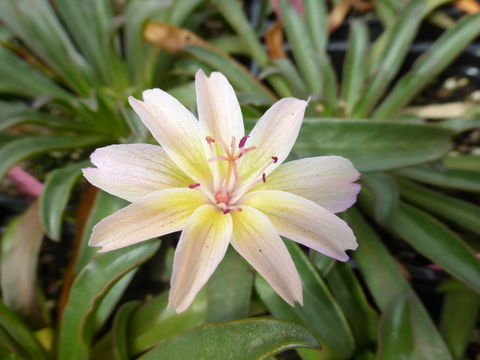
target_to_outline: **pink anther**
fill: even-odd
[[[239,142],[239,148],[243,148],[246,142],[249,137],[250,136],[243,136]]]

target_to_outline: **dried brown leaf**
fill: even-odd
[[[265,40],[268,53],[270,59],[277,59],[287,57],[286,52],[283,46],[284,42],[284,37],[282,29],[282,25],[280,21],[276,20],[268,29],[265,34]]]
[[[164,23],[151,22],[145,27],[144,34],[145,39],[155,45],[159,48],[171,53],[175,53],[190,45],[209,47],[208,43],[189,30]]]

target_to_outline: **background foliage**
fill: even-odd
[[[446,0],[376,1],[304,1],[167,0],[19,0],[0,2],[0,178],[19,163],[44,183],[40,198],[22,202],[17,192],[1,198],[4,226],[1,247],[0,357],[8,359],[187,359],[263,359],[295,347],[283,357],[307,359],[459,359],[479,357],[478,313],[480,304],[480,264],[476,255],[480,250],[480,209],[478,202],[480,179],[478,84],[467,80],[467,92],[456,96],[451,84],[463,81],[447,74],[462,66],[456,59],[479,45],[480,14],[465,15]],[[86,246],[92,225],[124,205],[123,201],[88,186],[80,177],[80,169],[88,165],[88,155],[96,147],[111,143],[152,141],[125,99],[153,86],[166,89],[194,111],[193,75],[197,68],[225,73],[236,89],[249,127],[274,100],[287,96],[312,99],[292,158],[334,154],[349,157],[363,174],[359,203],[343,215],[357,235],[359,246],[348,263],[342,263],[286,242],[304,283],[304,307],[290,307],[232,250],[187,312],[178,315],[166,309],[169,276],[176,235],[172,235],[101,255]],[[418,56],[414,52],[428,26],[440,32]]]

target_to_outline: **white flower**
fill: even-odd
[[[360,176],[349,160],[338,156],[325,156],[298,160],[282,164],[290,152],[299,132],[307,102],[292,98],[285,98],[274,104],[259,120],[249,136],[245,136],[241,110],[233,89],[222,73],[212,73],[209,79],[201,70],[196,73],[196,89],[199,121],[180,102],[159,88],[143,92],[143,101],[130,97],[129,102],[161,146],[145,144],[113,145],[98,149],[91,155],[91,161],[97,167],[84,169],[84,175],[91,183],[112,194],[132,202],[130,205],[105,218],[94,227],[89,245],[102,247],[100,251],[109,251],[177,231],[182,231],[175,254],[169,302],[179,312],[184,311],[215,270],[230,244],[262,275],[285,301],[292,305],[296,302],[303,303],[301,280],[280,235],[341,261],[348,260],[345,249],[355,249],[357,245],[354,235],[346,223],[333,214],[349,208],[355,201],[360,187],[355,182]]]

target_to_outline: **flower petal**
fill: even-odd
[[[322,156],[320,157],[308,158],[297,160],[282,164],[269,176],[266,182],[259,187],[269,190],[278,190],[290,192],[313,201],[330,211],[335,213],[343,211],[347,209],[355,203],[357,195],[360,190],[360,185],[352,182],[358,180],[360,174],[354,167],[350,160],[339,156]]]
[[[89,246],[97,246],[101,247],[101,252],[110,251],[182,229],[190,216],[197,208],[205,203],[204,195],[197,190],[173,188],[153,192],[124,208],[105,218],[94,226],[91,237],[89,241]]]
[[[224,256],[232,236],[232,220],[230,214],[225,214],[217,208],[211,205],[203,205],[194,212],[187,223],[182,233],[177,247],[175,252],[171,282],[171,289],[169,295],[169,306],[175,306],[177,313],[184,311],[192,302],[198,292],[208,280]]]
[[[91,161],[98,168],[89,168],[83,169],[84,175],[89,182],[107,192],[131,202],[135,201],[153,191],[176,187],[185,187],[193,183],[193,180],[183,173],[170,159],[161,147],[148,144],[126,144],[122,145],[113,145],[97,149],[91,156]]]
[[[348,224],[327,210],[312,201],[290,193],[281,191],[263,190],[247,193],[242,199],[242,203],[256,208],[266,214],[279,233],[283,236],[302,244],[326,255],[342,261],[348,260],[348,256],[345,252],[346,249],[356,249],[357,243],[354,235]]]
[[[267,216],[258,210],[248,206],[242,206],[242,211],[232,211],[233,227],[232,246],[258,271],[279,295],[288,303],[293,306],[295,301],[303,305],[302,286],[301,281],[292,259],[285,245]]]
[[[198,113],[200,126],[205,136],[210,136],[215,139],[221,138],[225,143],[230,144],[232,136],[236,136],[237,144],[244,135],[244,130],[242,114],[236,95],[232,87],[224,75],[218,72],[211,73],[210,78],[206,76],[203,70],[198,70],[195,79]]]
[[[256,150],[250,152],[242,158],[240,169],[240,174],[243,179],[247,179],[251,176],[256,174],[262,167],[272,160],[272,156],[277,158],[276,163],[269,166],[264,172],[268,174],[270,173],[287,158],[297,138],[308,102],[292,98],[284,98],[275,103],[259,120],[253,129],[247,142],[247,146],[257,146]]]
[[[187,174],[198,183],[205,183],[210,181],[210,173],[204,149],[203,139],[201,135],[198,122],[192,114],[177,100],[167,93],[159,89],[152,89],[143,92],[144,103],[132,97],[129,97],[129,103],[155,138],[164,149],[170,158]]]

